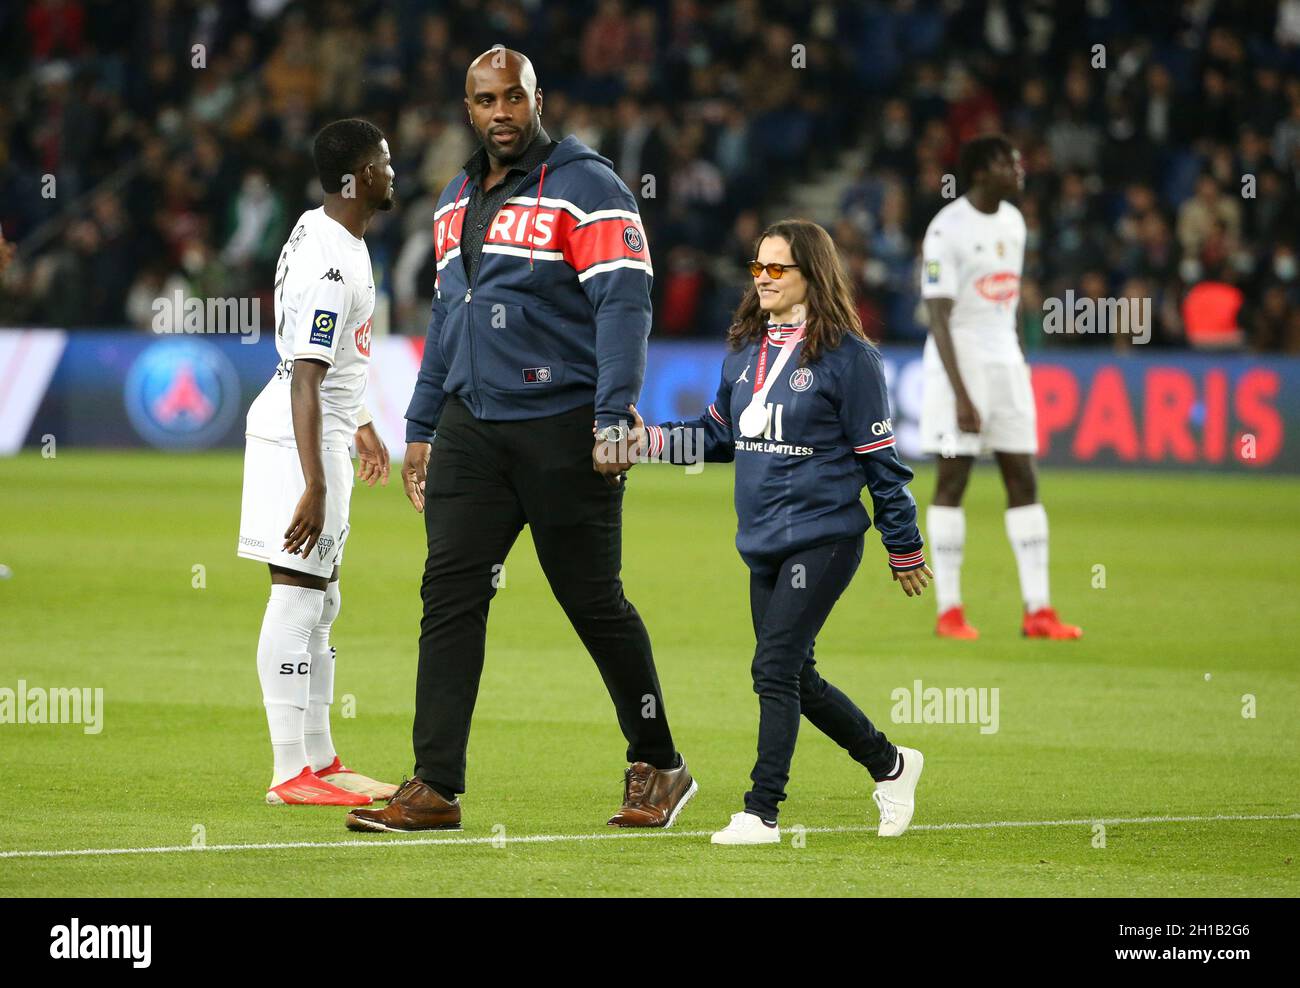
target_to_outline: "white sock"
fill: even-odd
[[[311,632],[319,620],[325,592],[282,584],[273,584],[265,613],[258,645],[257,663],[274,756],[272,788],[298,775],[309,763],[304,742],[304,721],[308,698],[310,659],[308,644]]]
[[[311,664],[308,704],[305,717],[304,738],[306,750],[312,770],[317,771],[327,767],[334,761],[336,754],[330,731],[330,708],[333,698],[335,653],[330,644],[331,627],[338,614],[341,604],[340,584],[336,581],[327,585],[320,619],[312,632],[309,645]]]
[[[938,610],[940,614],[962,603],[960,580],[966,530],[964,511],[962,507],[938,506],[931,505],[927,510],[926,519],[928,548],[935,578],[935,588]]]
[[[1048,550],[1048,518],[1041,502],[1028,505],[1009,509],[1005,513],[1007,536],[1011,543],[1016,558],[1025,608],[1031,612],[1049,605]]]
[[[288,704],[266,704],[266,713],[272,742],[273,760],[272,788],[298,775],[308,763],[303,740],[304,708]]]

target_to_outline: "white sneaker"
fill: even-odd
[[[758,816],[743,811],[732,815],[730,822],[726,828],[713,834],[710,843],[718,845],[750,845],[780,843],[780,828],[774,824],[770,826],[763,822]]]
[[[903,770],[897,779],[878,782],[872,797],[880,812],[878,836],[885,837],[899,836],[907,830],[911,822],[915,807],[915,791],[924,766],[924,758],[921,752],[914,749],[898,746],[897,750],[903,761]]]

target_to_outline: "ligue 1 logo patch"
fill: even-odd
[[[335,328],[338,314],[324,310],[316,310],[312,320],[309,343],[326,347],[332,347]]]
[[[623,237],[625,244],[630,251],[634,253],[638,253],[642,251],[644,245],[641,233],[634,225],[629,225],[624,228]]]
[[[810,368],[805,367],[801,367],[793,371],[789,379],[789,385],[792,390],[796,392],[801,392],[805,391],[812,385],[814,377]]]
[[[936,260],[932,260],[926,263],[926,279],[928,284],[937,284],[940,279],[940,262]]]

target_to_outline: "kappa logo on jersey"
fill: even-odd
[[[872,434],[876,436],[884,436],[892,433],[892,419],[886,419],[873,423],[871,428]]]
[[[550,366],[523,368],[523,379],[524,383],[528,384],[541,383],[539,384],[549,383],[552,379],[552,372]]]
[[[371,317],[356,329],[354,336],[355,343],[357,351],[364,356],[369,357],[371,350],[371,343],[372,325],[373,317]]]
[[[313,317],[309,339],[309,344],[327,347],[333,347],[334,333],[338,318],[336,313],[324,310],[316,310]]]
[[[939,283],[940,277],[940,262],[937,260],[932,260],[926,263],[926,279],[928,284],[935,284]]]
[[[812,385],[814,378],[812,370],[806,367],[802,367],[795,370],[791,375],[789,379],[789,385],[792,390],[796,392],[802,392],[807,390]]]
[[[1009,301],[1018,296],[1020,279],[1016,273],[1007,271],[995,273],[983,276],[976,281],[974,286],[979,295],[990,301],[1001,303]]]
[[[330,268],[322,277],[320,280],[329,280],[334,282],[343,283],[344,281],[337,268]]]
[[[634,253],[638,253],[642,251],[644,243],[641,233],[635,225],[628,225],[624,228],[623,235],[623,240],[628,249]]]

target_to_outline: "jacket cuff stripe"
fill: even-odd
[[[889,447],[895,445],[896,441],[895,437],[891,436],[887,438],[860,445],[855,445],[854,450],[856,454],[862,454]]]
[[[888,554],[889,562],[891,568],[902,569],[912,569],[917,568],[924,564],[924,552],[919,550],[915,552],[907,554],[898,554],[891,552]]]

